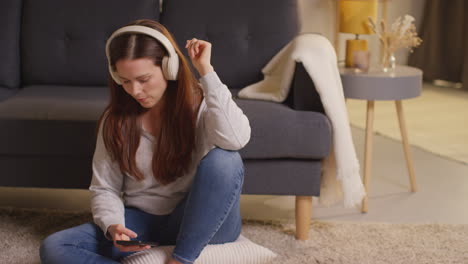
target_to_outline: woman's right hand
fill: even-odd
[[[150,246],[126,246],[120,245],[115,242],[118,240],[124,240],[129,241],[131,237],[132,238],[136,238],[137,234],[131,230],[124,227],[123,225],[119,224],[115,224],[109,226],[107,231],[112,239],[114,243],[114,246],[123,252],[131,252],[144,250],[150,248]]]

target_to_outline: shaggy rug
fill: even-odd
[[[410,263],[414,264],[423,263],[468,263],[468,225],[424,224],[398,224],[364,223],[311,222],[310,241],[295,241],[293,234],[293,226],[289,223],[285,223],[278,221],[268,221],[244,220],[242,234],[254,242],[270,249],[279,255],[274,262],[283,264],[312,263],[332,264],[337,263],[363,264],[398,263]],[[89,212],[68,212],[53,210],[48,210],[5,208],[0,208],[0,236],[3,240],[0,244],[0,263],[39,263],[38,250],[41,240],[51,233],[83,223],[91,219]]]

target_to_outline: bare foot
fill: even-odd
[[[182,264],[182,263],[178,261],[173,258],[171,258],[167,264]]]

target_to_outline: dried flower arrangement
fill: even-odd
[[[377,34],[382,45],[382,49],[383,53],[382,63],[384,67],[389,67],[388,63],[392,63],[390,56],[394,56],[395,51],[400,48],[409,48],[411,53],[414,47],[420,46],[422,39],[417,36],[416,28],[413,23],[415,19],[409,15],[405,15],[404,18],[398,17],[395,22],[391,26],[389,30],[384,20],[380,20],[380,29],[376,24],[370,17],[368,18],[369,22],[369,25],[373,32]],[[394,65],[389,66],[394,68]]]

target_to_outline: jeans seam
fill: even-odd
[[[232,207],[235,201],[236,193],[240,190],[241,190],[243,182],[243,176],[244,172],[243,168],[238,172],[237,183],[236,181],[237,186],[234,190],[228,203],[229,205],[225,208],[224,213],[222,217],[226,217],[226,216],[228,212],[227,208]],[[203,244],[202,251],[206,247],[211,240],[222,225],[220,220],[219,220],[214,232],[211,233],[207,242]],[[185,260],[185,259],[174,253],[173,252],[173,256],[176,256],[183,260]],[[199,252],[197,256],[194,258],[196,259],[200,256],[201,252]],[[192,263],[194,262],[189,262]]]
[[[224,213],[222,217],[226,217],[228,213],[228,208],[231,207],[231,210],[235,200],[236,194],[239,189],[241,189],[241,185],[242,179],[241,180],[242,173],[239,173],[238,176],[238,182],[236,182],[238,189],[237,187],[231,195],[227,208],[225,208]],[[218,224],[216,227],[216,231],[212,232],[212,234],[210,234],[210,240],[212,239],[221,226],[223,224],[219,223],[221,222],[219,219]],[[209,242],[209,241],[204,245],[206,246]]]
[[[182,257],[175,253],[172,254],[173,258],[174,258],[180,262],[183,262],[183,264],[187,264],[187,263],[191,264],[195,262],[193,261],[191,261]]]

